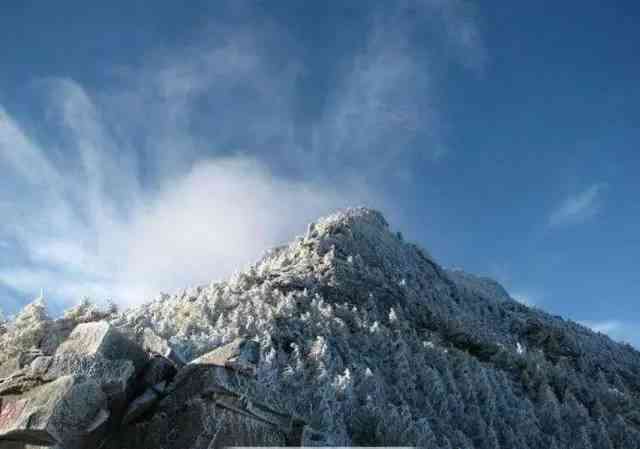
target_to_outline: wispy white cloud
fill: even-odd
[[[58,182],[55,178],[56,173],[47,160],[42,158],[39,150],[25,134],[21,130],[18,124],[12,119],[4,108],[0,105],[0,161],[5,171],[11,171],[19,175],[22,180],[34,185],[42,185],[43,183]]]
[[[376,169],[389,173],[389,167],[398,167],[397,163],[412,155],[436,161],[447,153],[445,126],[442,119],[438,74],[449,57],[473,67],[481,67],[485,55],[474,15],[461,1],[431,1],[405,2],[398,10],[375,15],[367,45],[356,55],[335,91],[329,96],[327,109],[321,121],[314,125],[314,143],[317,150],[342,164],[346,161],[354,166],[366,164],[370,170]],[[426,29],[435,29],[447,57],[442,59],[417,53],[413,43],[416,33]],[[425,18],[428,22],[409,19],[416,16]]]
[[[401,31],[405,25],[402,21],[379,19],[374,27],[369,45],[355,57],[352,66],[331,98],[324,119],[316,125],[317,148],[330,149],[332,158],[340,160],[346,159],[357,165],[367,161],[373,167],[385,169],[411,151],[415,138],[429,136],[422,149],[427,158],[438,158],[446,151],[437,110],[430,102],[436,100],[434,95],[428,94],[421,96],[415,90],[418,85],[422,92],[434,89],[430,71],[422,69],[412,53],[405,33]],[[382,146],[385,151],[375,151]]]
[[[223,277],[254,260],[265,249],[284,241],[299,231],[317,215],[346,204],[336,193],[323,187],[274,179],[266,169],[254,161],[235,158],[200,163],[187,175],[148,200],[143,207],[134,211],[128,219],[121,221],[114,219],[108,227],[83,229],[81,222],[74,223],[61,235],[51,239],[37,235],[28,235],[27,247],[32,258],[41,269],[6,269],[0,272],[0,281],[19,291],[34,292],[41,286],[53,297],[72,299],[87,295],[96,298],[112,298],[125,303],[133,303],[148,299],[160,291],[169,291]]]
[[[136,182],[111,159],[99,163],[90,159],[109,158],[108,145],[97,133],[91,133],[90,138],[92,155],[82,162],[80,171],[74,177],[76,185],[53,189],[49,194],[41,193],[43,206],[51,199],[50,207],[23,208],[19,221],[14,222],[11,230],[27,254],[32,266],[0,268],[0,282],[16,290],[33,294],[43,287],[53,298],[76,299],[86,295],[104,299],[108,297],[127,304],[143,301],[160,291],[168,291],[222,277],[251,262],[264,250],[293,236],[318,215],[366,199],[366,191],[354,184],[347,195],[330,186],[275,177],[263,164],[253,158],[237,155],[225,158],[206,159],[195,163],[188,172],[171,179],[164,179],[159,190],[129,192],[138,198],[119,205],[117,199],[128,191],[122,187]],[[38,158],[48,163],[45,152],[39,149]],[[54,178],[62,179],[62,167]]]
[[[602,197],[606,188],[606,184],[602,183],[596,183],[584,190],[575,194],[570,195],[551,213],[548,222],[549,226],[558,226],[576,224],[581,223],[596,216],[602,207]]]
[[[388,204],[375,188],[379,169],[413,155],[412,139],[421,132],[430,158],[440,157],[445,149],[431,69],[434,60],[416,60],[400,19],[395,18],[373,24],[368,44],[332,88],[327,108],[311,126],[313,136],[308,147],[301,147],[295,138],[294,83],[304,62],[280,55],[291,37],[271,24],[261,28],[213,26],[215,38],[208,35],[192,46],[155,53],[140,69],[119,68],[113,72],[118,82],[96,90],[69,79],[43,80],[48,123],[40,124],[37,138],[0,106],[0,175],[15,188],[0,192],[0,240],[10,240],[17,250],[13,263],[0,265],[0,283],[24,294],[35,295],[42,288],[59,301],[72,301],[86,295],[132,305],[159,293],[223,277],[255,259],[264,249],[289,239],[308,222],[337,207],[364,203],[384,209]],[[479,49],[473,18],[461,13],[449,2],[417,2],[425,15],[436,14],[448,41],[467,59]],[[282,173],[278,163],[286,160],[293,173]]]
[[[628,343],[640,349],[640,325],[637,323],[628,322],[617,320],[604,320],[602,321],[582,321],[581,324],[592,329],[593,330],[607,335],[617,341]]]
[[[7,113],[3,115],[1,160],[11,165],[6,171],[15,181],[28,180],[20,202],[13,194],[7,197],[1,231],[19,243],[29,263],[25,265],[0,267],[0,282],[13,289],[33,296],[42,288],[57,302],[73,301],[85,296],[101,299],[111,298],[123,304],[134,304],[148,299],[161,291],[170,291],[224,277],[256,259],[265,249],[285,241],[305,228],[306,223],[331,210],[368,200],[366,187],[352,183],[347,178],[340,187],[311,181],[297,181],[275,176],[268,167],[253,156],[236,153],[225,157],[205,157],[188,162],[190,154],[180,155],[181,149],[192,150],[188,133],[178,130],[170,132],[154,142],[158,157],[167,161],[182,161],[173,169],[147,173],[158,178],[153,188],[144,189],[140,183],[135,159],[122,152],[103,122],[96,105],[86,90],[72,80],[47,80],[51,101],[47,106],[52,110],[65,137],[65,159],[56,163],[44,147],[34,142]],[[160,112],[150,105],[150,112],[159,116]],[[193,110],[185,106],[184,113],[192,114]]]

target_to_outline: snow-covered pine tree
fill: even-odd
[[[44,297],[41,295],[32,302],[27,305],[19,312],[14,321],[7,326],[7,331],[0,338],[0,347],[3,349],[0,352],[0,363],[18,355],[20,352],[34,348],[38,348],[47,331],[47,328],[51,321],[47,313]]]
[[[1,336],[7,332],[7,320],[4,315],[2,309],[0,309],[0,336]]]

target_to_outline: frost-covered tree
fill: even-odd
[[[593,447],[591,443],[591,440],[589,436],[585,427],[583,426],[574,431],[575,436],[572,439],[568,447],[572,449],[592,449]]]
[[[0,310],[0,336],[1,336],[7,332],[7,321],[1,309]]]
[[[613,449],[613,444],[608,434],[606,421],[603,417],[599,417],[596,421],[591,423],[591,441],[593,441],[592,445],[594,448],[605,449]]]
[[[17,355],[23,351],[38,348],[47,331],[48,326],[51,321],[46,310],[45,299],[41,296],[22,309],[13,322],[8,325],[7,330],[0,338],[0,362],[4,361]]]
[[[100,307],[93,303],[89,298],[85,297],[75,306],[65,311],[63,318],[70,321],[75,325],[82,323],[99,321],[109,318],[117,313],[117,306],[112,302],[107,302],[105,307]]]
[[[550,386],[544,386],[538,402],[537,416],[543,432],[549,435],[554,435],[559,436],[563,428],[561,418],[560,406],[556,397]]]

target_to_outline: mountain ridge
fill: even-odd
[[[499,284],[469,275],[461,279],[459,272],[448,271],[438,265],[427,252],[392,232],[383,216],[375,211],[359,208],[339,212],[310,225],[305,235],[271,253],[245,272],[211,290],[202,289],[195,299],[186,294],[166,310],[181,310],[180,304],[196,304],[204,298],[201,311],[206,315],[210,299],[219,297],[224,301],[224,290],[240,292],[239,298],[256,289],[296,297],[297,305],[289,305],[291,314],[273,318],[282,327],[293,326],[285,337],[281,329],[271,328],[271,342],[262,345],[291,356],[286,347],[293,344],[302,354],[300,358],[314,353],[314,343],[299,341],[312,336],[297,328],[308,324],[299,308],[306,302],[320,318],[324,307],[331,309],[336,318],[345,322],[354,319],[345,309],[359,307],[360,319],[370,315],[368,326],[383,325],[390,341],[397,332],[408,332],[417,341],[459,351],[500,373],[508,372],[517,379],[515,390],[537,392],[543,374],[534,366],[544,364],[558,386],[564,371],[572,372],[579,367],[582,381],[599,375],[620,391],[628,391],[633,400],[632,412],[636,410],[639,387],[640,355],[630,347],[618,344],[582,326],[528,307],[513,300]],[[333,331],[312,335],[327,338],[337,364],[334,380],[344,373],[345,360],[355,361],[361,354],[349,356],[348,345],[336,338]],[[198,353],[198,344],[189,338],[175,337],[182,333],[177,328],[167,333],[160,325],[156,331]],[[226,325],[224,312],[214,312],[216,327],[227,329],[239,326],[240,333],[250,335],[257,330],[241,323]],[[577,380],[573,388],[587,401],[589,387],[581,386]],[[553,393],[562,401],[567,392],[559,386]],[[350,432],[345,429],[342,442],[353,442]],[[365,326],[361,322],[354,334],[362,333]],[[489,297],[492,290],[501,294],[497,297]],[[205,325],[201,331],[205,333],[212,329]],[[467,444],[461,436],[456,444]],[[401,331],[394,330],[394,326],[406,327]],[[414,352],[418,346],[411,343]],[[360,366],[362,373],[368,368]]]
[[[225,281],[191,289],[176,295],[164,295],[144,305],[106,317],[111,324],[139,342],[147,329],[167,340],[188,361],[242,336],[258,343],[262,352],[257,367],[258,395],[329,435],[331,445],[410,445],[445,448],[553,447],[640,448],[640,353],[580,325],[518,303],[495,281],[440,267],[427,252],[393,232],[380,212],[364,208],[346,209],[312,223],[302,237],[269,252],[255,264]]]

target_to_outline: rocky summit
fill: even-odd
[[[427,252],[394,233],[380,213],[362,208],[345,210],[310,224],[305,234],[288,245],[271,250],[255,264],[230,279],[160,297],[140,307],[118,312],[115,307],[102,310],[85,301],[56,320],[48,317],[41,298],[28,306],[13,320],[0,324],[0,449],[51,446],[68,449],[96,448],[207,448],[244,445],[367,446],[387,445],[450,449],[547,448],[640,449],[640,353],[580,325],[518,303],[496,281],[441,267]]]

